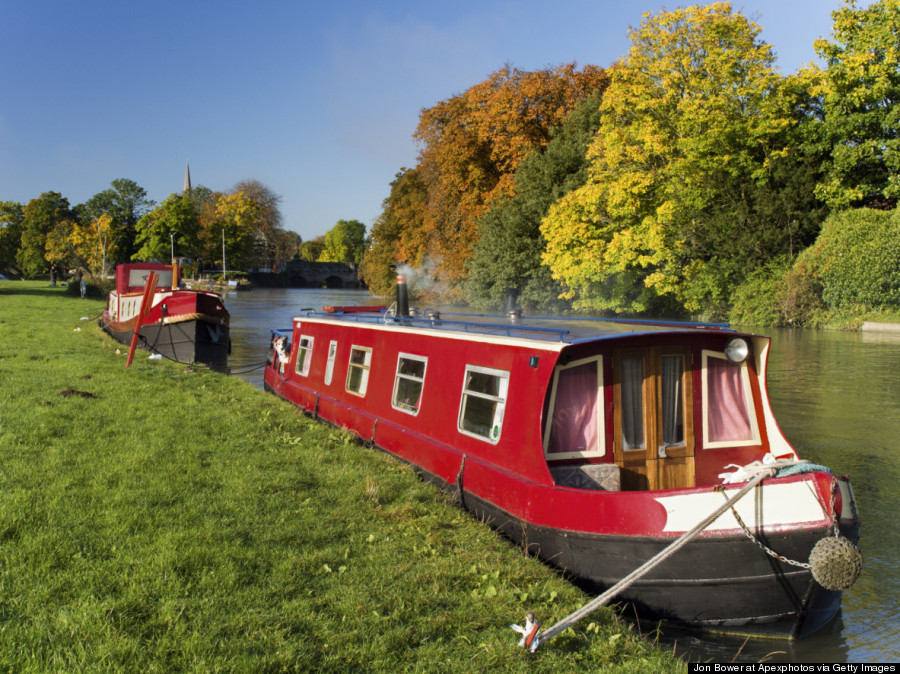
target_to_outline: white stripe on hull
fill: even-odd
[[[743,521],[753,531],[760,529],[778,530],[802,524],[822,522],[828,518],[810,480],[803,480],[789,483],[769,483],[755,489],[736,504],[735,508]],[[722,493],[712,492],[702,492],[658,497],[654,499],[666,509],[667,518],[663,532],[682,532],[690,530],[717,508],[734,492],[740,489],[739,485]],[[740,525],[729,510],[714,521],[707,531],[729,531],[740,530]]]

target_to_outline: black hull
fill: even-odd
[[[831,622],[839,614],[842,592],[826,590],[813,580],[811,571],[775,560],[743,534],[727,536],[699,536],[611,600],[615,604],[630,604],[641,621],[667,622],[688,629],[756,637],[791,639],[806,637]],[[466,491],[463,476],[462,485],[447,481],[410,463],[425,480],[456,496],[464,508],[536,557],[562,571],[565,576],[590,593],[600,594],[677,540],[673,538],[601,535],[547,528],[531,524]],[[766,535],[763,542],[783,557],[806,563],[813,547],[821,538],[834,535],[830,527]],[[841,534],[857,543],[858,525],[841,530]],[[319,420],[330,423],[300,407],[303,412]],[[366,443],[405,461],[388,450]],[[278,395],[266,382],[265,391]]]
[[[228,326],[213,325],[200,319],[163,324],[155,323],[141,326],[138,347],[161,355],[166,358],[183,363],[202,363],[214,368],[225,368],[230,350],[230,334]],[[131,346],[133,330],[118,331],[101,321],[101,327],[115,339],[123,344]]]
[[[809,570],[780,562],[765,553],[744,535],[698,537],[622,592],[612,602],[632,604],[641,620],[666,621],[682,627],[751,636],[794,639],[807,636],[830,622],[840,610],[841,592],[825,590],[814,581]],[[640,537],[596,535],[538,527],[517,519],[469,493],[463,493],[465,507],[533,554],[561,570],[589,593],[598,593],[612,586],[676,540]],[[765,544],[787,558],[806,563],[815,542],[834,533],[825,528],[784,533],[767,537]]]

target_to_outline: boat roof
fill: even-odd
[[[332,321],[396,328],[424,329],[489,336],[511,337],[555,344],[572,344],[646,334],[697,332],[734,332],[728,324],[672,321],[664,320],[582,317],[526,316],[511,318],[501,315],[448,312],[426,312],[415,317],[404,317],[393,315],[382,307],[355,307],[324,307],[323,311],[308,310],[295,317],[295,321],[313,320]],[[278,334],[289,335],[290,329],[272,331]]]

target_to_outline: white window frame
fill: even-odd
[[[326,385],[330,385],[332,381],[338,343],[336,339],[329,342],[329,347],[324,382]]]
[[[372,348],[363,346],[351,345],[350,352],[348,359],[347,376],[345,386],[345,390],[349,393],[362,397],[366,396],[372,356]],[[362,371],[360,382],[360,389],[356,391],[350,388],[350,380],[353,368],[360,368]],[[365,353],[362,365],[351,362],[355,351],[360,351]]]
[[[603,357],[599,355],[573,361],[565,365],[560,365],[555,368],[549,407],[549,413],[543,439],[543,448],[545,456],[548,460],[557,460],[577,458],[592,458],[606,456],[605,405],[603,371]],[[596,361],[598,386],[597,397],[599,403],[597,415],[598,447],[592,451],[584,451],[553,453],[549,453],[549,443],[552,425],[552,416],[556,400],[558,381],[560,371],[584,365],[592,361]]]
[[[310,371],[314,342],[314,337],[301,334],[298,341],[295,365],[295,373],[301,376],[307,377]],[[300,369],[301,359],[301,354],[305,351],[302,361],[303,363],[303,370]],[[305,339],[309,345],[305,347],[303,345]]]
[[[395,372],[395,379],[393,389],[391,396],[391,404],[393,408],[403,412],[414,416],[418,415],[424,393],[424,385],[427,369],[428,357],[400,352],[398,355],[397,366]],[[399,385],[401,379],[418,382],[421,384],[421,390],[419,398],[415,407],[411,408],[401,405],[397,403],[397,396]],[[400,369],[401,361],[405,359],[420,362],[424,365],[421,378],[406,374],[401,374]]]
[[[748,418],[752,437],[748,439],[724,441],[709,441],[709,411],[708,362],[709,358],[728,359],[725,353],[709,350],[702,350],[702,359],[701,385],[702,389],[702,406],[701,415],[703,430],[703,449],[712,449],[749,446],[757,446],[761,444],[760,432],[751,385],[748,365],[746,360],[739,364],[741,371],[740,375],[745,397],[748,402]]]
[[[502,436],[503,422],[509,389],[510,372],[502,370],[466,364],[461,390],[460,403],[458,418],[458,431],[463,434],[493,444],[497,444]],[[463,429],[463,421],[468,396],[489,400],[497,403],[494,413],[494,418],[490,430],[497,429],[496,437],[486,436]],[[466,390],[466,382],[470,372],[498,377],[501,381],[500,390],[502,395],[494,396]]]

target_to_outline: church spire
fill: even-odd
[[[192,190],[190,175],[189,164],[189,160],[186,164],[186,169],[185,176],[184,180],[183,193],[188,193]]]

